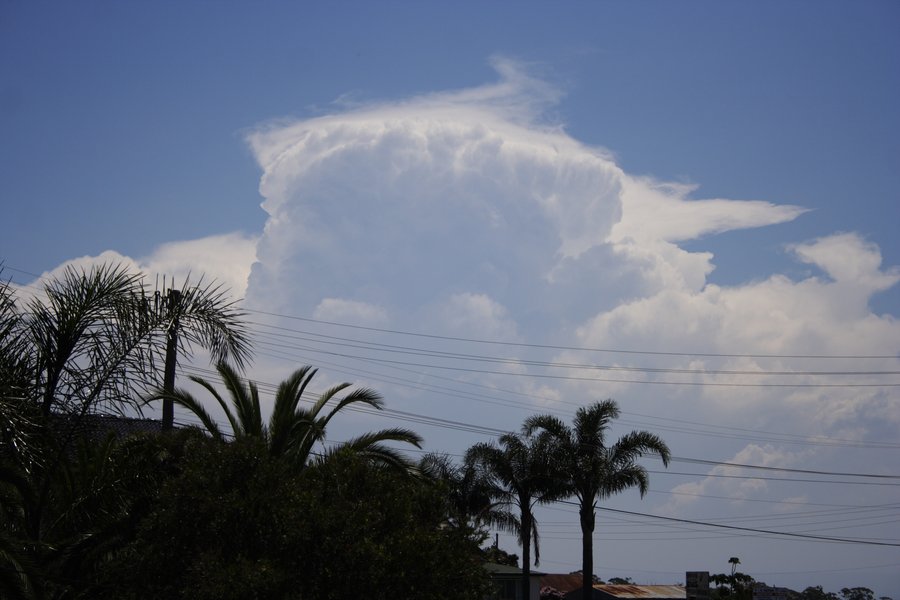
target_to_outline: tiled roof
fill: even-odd
[[[678,585],[595,585],[594,589],[604,593],[610,597],[618,599],[640,600],[659,599],[670,599],[681,600],[686,598],[686,587]]]

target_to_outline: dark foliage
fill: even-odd
[[[261,440],[244,439],[228,444],[210,441],[195,451],[181,473],[163,486],[156,508],[142,524],[137,538],[110,568],[106,597],[113,598],[349,598],[364,593],[367,598],[480,598],[485,580],[476,542],[452,529],[442,529],[442,501],[430,486],[395,471],[376,468],[362,458],[348,452],[302,472],[288,461],[272,458]]]

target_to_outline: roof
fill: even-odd
[[[521,576],[523,572],[520,568],[512,566],[489,562],[482,565],[491,575],[508,576]],[[530,577],[541,576],[546,575],[540,571],[530,570]]]
[[[103,438],[111,433],[120,438],[138,434],[148,434],[159,433],[162,429],[161,421],[148,419],[134,418],[112,415],[94,414],[90,413],[78,416],[72,416],[55,413],[50,416],[54,428],[61,429],[65,428],[79,435],[90,438]]]
[[[684,600],[686,597],[686,587],[679,585],[593,585],[594,589],[600,591],[608,597],[620,599],[665,599]]]
[[[582,582],[582,575],[578,572],[573,574],[552,574],[541,576],[541,587],[551,587],[563,593],[568,592],[572,590],[581,588]]]

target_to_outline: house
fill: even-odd
[[[769,586],[762,582],[754,582],[752,590],[752,596],[753,600],[786,600],[794,593],[789,588]]]
[[[103,438],[110,434],[121,439],[132,435],[143,434],[156,434],[162,431],[162,422],[158,420],[110,415],[88,413],[78,418],[69,420],[76,432],[80,435],[91,438]]]
[[[593,588],[592,600],[686,600],[686,587],[679,585],[617,585],[595,584]],[[581,587],[564,595],[567,600],[581,600]]]
[[[49,419],[49,426],[56,436],[62,436],[67,444],[79,439],[98,441],[105,440],[108,436],[112,436],[120,440],[134,435],[155,434],[162,432],[162,422],[157,420],[90,413],[78,415],[70,415],[58,413],[52,413]]]
[[[494,590],[493,594],[485,598],[485,600],[521,600],[524,596],[521,589],[522,576],[523,570],[517,567],[493,563],[485,563],[484,567],[489,573]],[[530,575],[530,600],[540,600],[541,577],[546,574],[531,570]]]

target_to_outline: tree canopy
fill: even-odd
[[[394,470],[374,467],[361,456],[348,451],[336,454],[330,460],[301,471],[296,464],[272,457],[261,440],[246,437],[225,445],[208,439],[193,446],[191,457],[178,476],[165,483],[154,509],[142,524],[136,538],[110,569],[107,585],[110,598],[180,597],[192,598],[345,598],[363,595],[373,598],[443,598],[480,599],[487,577],[480,565],[477,542],[458,530],[442,528],[443,500],[432,485]]]

